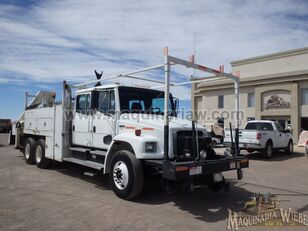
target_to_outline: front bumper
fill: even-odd
[[[192,178],[200,176],[205,175],[233,170],[239,170],[243,168],[249,168],[249,162],[247,157],[243,155],[238,155],[233,158],[226,158],[222,155],[221,158],[213,160],[208,160],[201,162],[192,162],[194,161],[181,162],[157,160],[147,160],[146,163],[160,168],[162,169],[162,174],[164,179],[172,180],[177,181],[175,180],[180,180]]]

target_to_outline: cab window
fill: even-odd
[[[83,95],[79,95],[77,96],[76,105],[76,112],[79,113],[85,114],[89,109],[90,107],[91,102],[90,95],[91,94],[81,94]]]
[[[103,113],[114,114],[115,110],[115,102],[114,91],[101,91],[100,93],[99,91],[98,109],[99,111]]]
[[[282,126],[277,122],[275,122],[275,124],[279,132],[283,132],[284,130]]]

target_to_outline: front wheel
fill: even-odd
[[[111,164],[109,176],[110,182],[113,190],[118,197],[125,199],[132,199],[136,197],[141,193],[143,186],[144,175],[143,174],[143,169],[141,161],[135,157],[135,155],[130,152],[125,150],[117,151],[111,161]]]
[[[264,157],[268,159],[272,158],[273,150],[273,146],[271,142],[267,142],[265,147],[263,151],[263,153]]]
[[[288,154],[292,154],[293,152],[293,142],[291,139],[288,144],[288,146],[286,150],[287,155]]]

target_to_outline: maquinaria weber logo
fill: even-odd
[[[278,208],[279,199],[275,196],[268,193],[262,194],[259,193],[254,195],[250,200],[246,202],[244,207],[239,213],[229,210],[229,214],[227,222],[227,230],[238,230],[241,228],[253,226],[263,226],[270,227],[287,226],[291,227],[298,226],[304,226],[308,227],[308,215],[303,214],[296,211],[290,208],[286,209]]]

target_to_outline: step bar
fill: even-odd
[[[99,163],[91,161],[78,159],[76,158],[63,158],[63,161],[74,163],[88,167],[95,169],[100,170],[104,169],[104,164]]]
[[[74,152],[78,152],[85,153],[87,152],[91,154],[96,155],[106,156],[107,152],[108,151],[100,150],[92,150],[88,148],[78,147],[70,147],[70,150]]]

